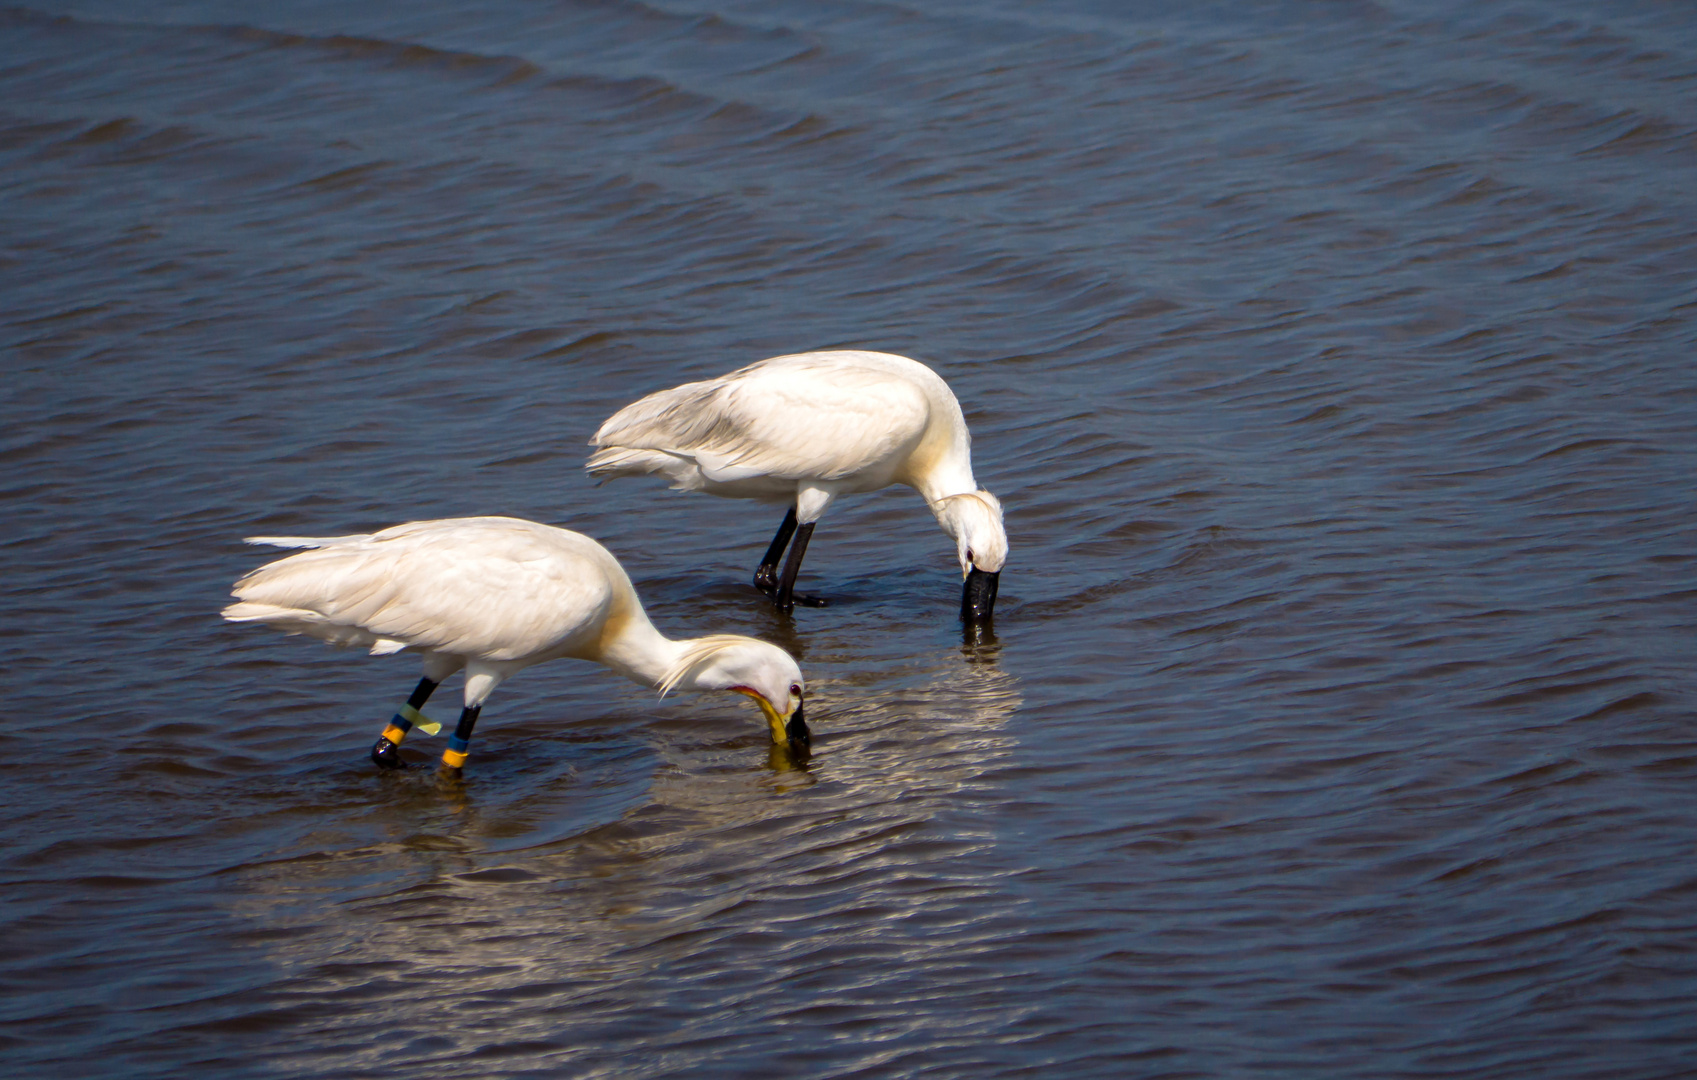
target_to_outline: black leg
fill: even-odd
[[[443,766],[456,771],[461,770],[469,755],[469,742],[480,711],[480,707],[469,707],[463,709],[454,733],[448,740],[448,746],[443,755]]]
[[[797,527],[775,601],[776,605],[780,611],[791,611],[798,598],[795,596],[793,586],[816,523],[809,523]],[[821,606],[821,604],[810,597],[802,597],[801,602]]]
[[[788,510],[754,576],[754,585],[760,591],[770,597],[776,594],[778,586],[778,563],[796,528],[796,512],[792,505]]]
[[[406,767],[398,752],[399,746],[416,721],[423,717],[419,710],[427,701],[439,684],[427,678],[422,678],[402,709],[392,719],[372,748],[371,756],[376,765],[394,770]]]

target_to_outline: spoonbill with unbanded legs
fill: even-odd
[[[813,352],[769,358],[721,377],[655,392],[621,409],[601,426],[590,443],[598,448],[585,466],[598,477],[657,474],[668,478],[674,488],[791,505],[755,574],[754,584],[782,610],[824,601],[794,593],[794,581],[816,523],[836,496],[904,484],[919,491],[944,531],[955,539],[964,581],[961,614],[969,624],[990,619],[1008,546],[999,500],[976,484],[972,470],[969,433],[960,406],[944,380],[922,363],[895,354],[847,350]],[[776,564],[791,547],[780,578]]]
[[[793,657],[775,645],[733,634],[672,641],[655,630],[619,561],[596,541],[575,532],[514,518],[476,517],[412,522],[369,534],[323,538],[250,537],[248,543],[308,549],[262,566],[235,583],[225,619],[258,623],[342,645],[366,647],[375,656],[411,649],[422,657],[423,678],[374,745],[371,756],[380,767],[405,767],[397,749],[414,725],[438,731],[419,711],[439,684],[456,671],[465,671],[463,710],[442,759],[444,767],[457,771],[465,764],[473,729],[484,701],[498,684],[526,667],[559,657],[592,660],[664,694],[674,688],[733,690],[752,697],[766,718],[773,741],[799,754],[811,744],[803,707],[804,680]]]

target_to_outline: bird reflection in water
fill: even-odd
[[[246,869],[239,909],[261,932],[254,937],[302,995],[355,992],[350,983],[371,980],[360,1010],[321,1019],[317,1037],[331,1041],[379,1026],[398,1045],[429,1039],[436,1055],[477,1052],[497,1017],[503,1040],[571,1043],[573,1031],[661,1007],[676,971],[706,966],[758,987],[781,985],[833,960],[848,942],[901,955],[911,965],[955,963],[949,941],[928,933],[922,920],[866,919],[866,911],[909,910],[920,901],[945,914],[971,890],[938,869],[961,858],[993,862],[995,817],[972,812],[994,796],[985,778],[1016,745],[1007,727],[1023,701],[1019,680],[999,666],[996,637],[986,630],[930,653],[841,654],[819,641],[818,730],[830,733],[809,761],[772,747],[762,765],[748,755],[754,733],[710,734],[711,725],[681,725],[637,749],[627,741],[578,773],[491,768],[460,783],[426,783],[419,773],[372,776],[384,789],[378,822],[368,814],[335,840],[320,834],[311,856]],[[747,942],[773,933],[763,898],[783,897],[784,925],[815,948],[748,955]],[[521,831],[550,817],[569,819],[570,832]],[[583,812],[598,797],[600,820]],[[395,839],[371,844],[372,832]]]
[[[463,770],[447,769],[439,769],[430,774],[429,786],[439,798],[442,806],[452,814],[464,814],[473,809],[473,802],[467,791],[467,785]]]
[[[811,751],[805,748],[793,752],[789,747],[771,743],[768,747],[768,768],[776,777],[789,779],[789,784],[780,784],[774,789],[780,793],[786,793],[798,786],[794,781],[805,778],[810,771]]]
[[[962,646],[960,651],[970,664],[996,664],[1000,655],[1001,647],[994,631],[994,623],[992,619],[979,622],[962,622]]]

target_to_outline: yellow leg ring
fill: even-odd
[[[395,725],[391,724],[384,729],[381,736],[397,747],[401,745],[407,733],[405,730]]]
[[[446,766],[458,769],[463,767],[469,757],[469,753],[450,750],[445,750],[443,756],[442,761]]]
[[[425,732],[428,735],[434,736],[440,732],[441,728],[440,724],[431,720],[416,708],[408,704],[402,704],[398,710],[399,716]]]

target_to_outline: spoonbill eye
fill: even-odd
[[[792,684],[789,688],[789,693],[797,697],[801,696],[802,691],[799,684]]]
[[[969,547],[966,551],[966,558],[968,562],[975,562],[975,555],[972,549]]]

